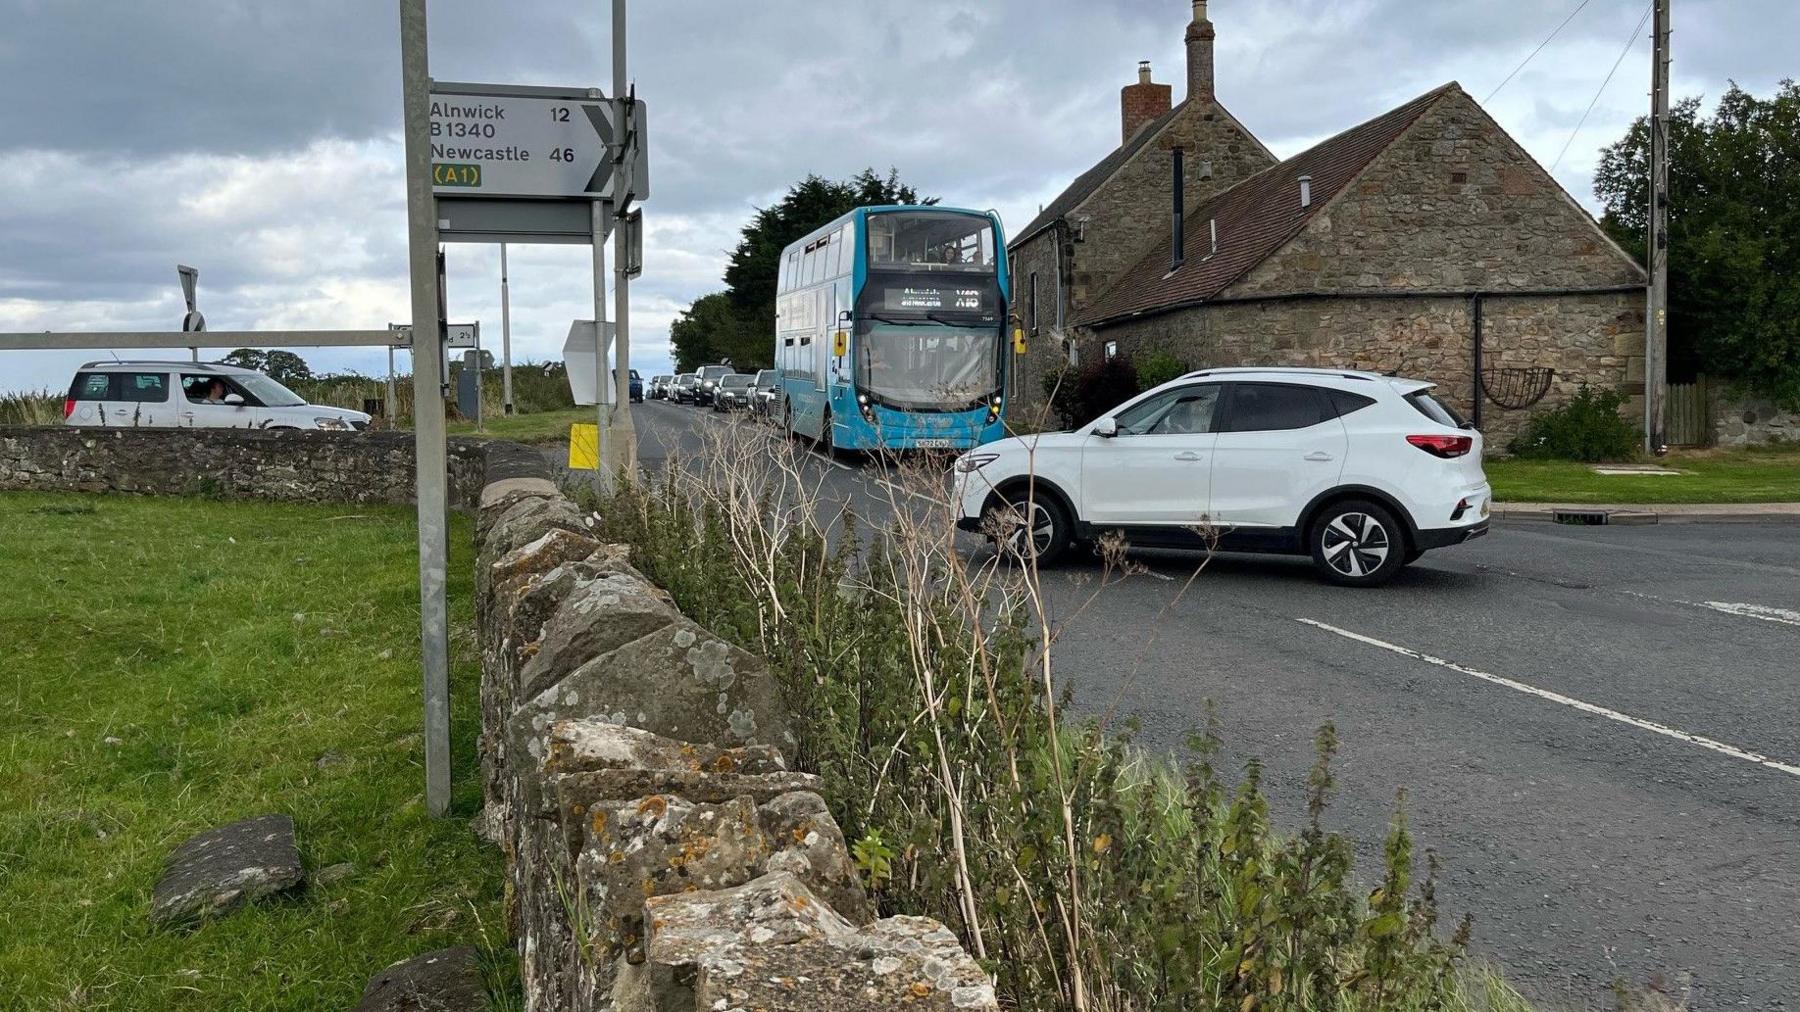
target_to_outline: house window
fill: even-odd
[[[1039,334],[1039,329],[1037,305],[1037,292],[1038,274],[1034,270],[1029,277],[1027,317],[1028,321],[1027,325],[1030,334],[1034,337]]]
[[[1118,345],[1116,341],[1107,341],[1104,346],[1104,356],[1106,360],[1112,360],[1117,357],[1118,349]]]

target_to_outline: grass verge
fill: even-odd
[[[0,655],[0,1007],[40,1010],[341,1010],[353,1006],[370,976],[391,962],[436,948],[487,939],[503,948],[501,860],[466,827],[480,800],[474,761],[478,672],[471,617],[472,537],[467,517],[451,520],[452,693],[456,793],[452,819],[432,820],[423,812],[414,526],[407,509],[222,503],[203,500],[0,494]],[[225,822],[271,811],[292,815],[307,870],[351,862],[349,877],[284,900],[260,903],[186,933],[150,928],[148,897],[166,855],[186,837]]]
[[[579,423],[592,425],[595,421],[595,409],[587,407],[508,416],[494,415],[488,417],[481,431],[477,431],[473,421],[457,421],[450,423],[448,430],[451,435],[479,438],[508,440],[533,445],[567,444],[570,425]]]
[[[1676,476],[1611,476],[1596,474],[1590,465],[1578,462],[1511,459],[1484,461],[1484,466],[1498,502],[1693,504],[1761,503],[1800,501],[1800,444],[1786,444],[1752,449],[1723,451],[1675,451],[1657,463],[1684,473]]]

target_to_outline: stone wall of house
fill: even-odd
[[[1068,215],[1071,220],[1087,218],[1083,240],[1075,245],[1070,294],[1074,312],[1102,293],[1121,272],[1136,262],[1154,241],[1167,236],[1171,223],[1172,149],[1184,149],[1186,206],[1191,209],[1218,192],[1275,163],[1276,159],[1217,102],[1191,100],[1131,159]]]
[[[1055,227],[1044,230],[1008,252],[1013,289],[1013,310],[1027,330],[1027,353],[1023,356],[1014,355],[1009,360],[1009,416],[1016,419],[1032,414],[1042,402],[1042,377],[1069,363],[1069,348],[1057,334],[1059,300],[1065,298],[1068,279],[1058,275],[1064,260],[1059,260],[1056,247],[1063,237]],[[1031,294],[1035,278],[1037,310],[1033,314]]]
[[[414,437],[410,432],[330,432],[217,429],[86,428],[57,426],[0,429],[0,491],[66,491],[168,495],[214,494],[221,497],[302,502],[412,503],[416,471]],[[451,504],[472,508],[483,481],[483,452],[478,441],[451,439],[449,454]]]
[[[526,1007],[537,1012],[691,1012],[726,1009],[949,1012],[998,1009],[991,981],[942,924],[919,916],[878,919],[815,777],[790,769],[796,734],[765,664],[692,622],[630,564],[628,550],[596,541],[585,517],[544,478],[516,475],[484,489],[478,518],[477,629],[482,658],[484,833],[502,848],[507,863],[509,915],[522,965]]]
[[[1434,381],[1444,399],[1467,417],[1474,414],[1472,302],[1465,298],[1390,298],[1373,297],[1220,302],[1107,327],[1098,337],[1119,343],[1119,352],[1137,358],[1164,351],[1196,368],[1244,365],[1298,366],[1363,369]],[[1602,294],[1558,297],[1487,297],[1483,303],[1485,363],[1491,368],[1549,367],[1555,371],[1551,387],[1540,402],[1522,410],[1508,410],[1489,401],[1483,405],[1483,428],[1490,452],[1502,452],[1531,414],[1561,404],[1585,383],[1614,387],[1628,378],[1640,384],[1643,323],[1643,300],[1636,295]],[[1641,400],[1635,397],[1629,410],[1641,411]]]
[[[1800,441],[1800,412],[1784,410],[1768,398],[1728,393],[1715,397],[1712,407],[1714,445],[1727,448],[1766,445],[1771,443]]]

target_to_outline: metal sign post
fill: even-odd
[[[413,334],[433,333],[433,337],[413,340],[414,423],[417,470],[417,502],[427,811],[438,818],[448,813],[450,801],[450,766],[446,581],[447,555],[447,445],[441,376],[444,351],[438,332],[437,211],[432,189],[433,163],[427,47],[426,0],[399,0],[406,178]]]
[[[613,419],[613,439],[619,459],[611,461],[602,453],[601,466],[635,472],[636,442],[631,410],[630,385],[630,315],[629,294],[631,275],[629,227],[615,228],[615,314],[616,318],[615,393],[617,404]],[[643,151],[637,132],[636,108],[628,93],[626,0],[613,0],[612,17],[613,85],[617,131],[611,156],[613,199],[618,215],[626,212],[633,197],[633,172],[637,155]],[[597,251],[602,237],[596,236]]]
[[[514,412],[511,360],[509,288],[507,261],[507,245],[501,242],[500,249],[502,332],[502,359],[503,415],[511,416]]]

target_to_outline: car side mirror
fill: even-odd
[[[1096,423],[1092,431],[1094,435],[1109,439],[1117,436],[1119,431],[1117,421],[1112,417],[1106,417]]]
[[[243,406],[245,403],[244,397],[237,393],[227,393],[223,399],[224,404],[236,406]]]

